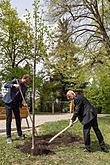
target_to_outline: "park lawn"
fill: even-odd
[[[0,136],[0,165],[32,165],[30,164],[37,165],[94,165],[110,165],[110,151],[109,153],[105,153],[101,152],[96,138],[93,131],[91,131],[91,133],[92,153],[84,153],[81,148],[80,145],[71,146],[59,145],[54,148],[54,152],[55,153],[46,155],[38,156],[33,156],[29,154],[25,154],[20,151],[20,150],[16,148],[16,145],[25,143],[16,139],[16,133],[13,137],[14,141],[12,145],[7,145],[5,140],[7,140],[2,136]],[[68,121],[63,120],[65,121],[52,122],[46,123],[40,126],[39,131],[39,135],[54,135],[68,125]],[[98,121],[99,121],[99,126],[105,138],[105,142],[107,143],[109,150],[110,148],[110,116],[105,116],[107,117],[100,117]],[[77,135],[83,138],[82,127],[82,126],[78,121],[76,124],[63,134],[63,135],[67,133],[69,131],[72,135],[72,133]],[[31,136],[30,131],[26,133],[28,140]]]

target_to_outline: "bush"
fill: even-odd
[[[66,107],[62,109],[63,114],[64,113],[68,113],[69,111],[69,107]]]
[[[101,114],[102,112],[102,107],[101,106],[97,106],[96,109],[98,114]]]

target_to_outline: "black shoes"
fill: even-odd
[[[19,140],[25,140],[25,135],[23,133],[20,137],[19,135]]]
[[[107,147],[103,147],[102,149],[101,147],[101,151],[106,153],[110,152],[109,151]]]
[[[82,150],[85,152],[91,152],[91,149],[88,149],[86,148]]]
[[[107,147],[103,147],[105,148],[101,148],[101,151],[107,153],[109,153],[109,151]],[[91,149],[88,149],[86,148],[82,150],[85,152],[91,152]]]

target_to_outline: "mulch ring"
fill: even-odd
[[[25,153],[36,155],[46,155],[54,153],[54,148],[55,148],[59,146],[73,146],[77,145],[77,146],[83,143],[83,142],[82,138],[74,134],[68,133],[64,135],[61,135],[58,137],[53,141],[50,144],[48,143],[49,141],[52,137],[52,135],[38,136],[35,137],[35,146],[34,150],[30,149],[32,148],[32,139],[30,139],[22,145],[18,145],[15,147]]]

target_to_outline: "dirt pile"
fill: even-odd
[[[22,152],[30,154],[34,153],[32,154],[35,155],[41,155],[45,154],[45,155],[49,154],[54,153],[54,148],[60,146],[73,146],[82,144],[83,142],[82,138],[73,134],[67,133],[69,134],[61,135],[58,137],[53,141],[49,144],[48,141],[53,137],[52,135],[40,136],[35,137],[35,147],[34,151],[31,150],[32,144],[32,140],[30,139],[22,145],[17,145],[16,147],[22,151]]]

